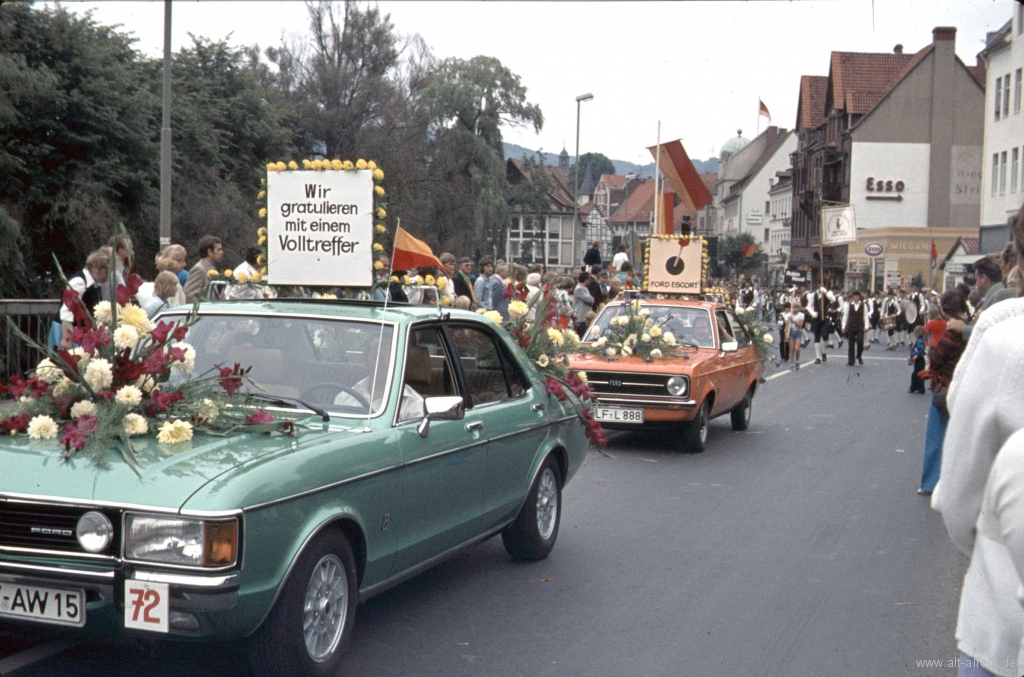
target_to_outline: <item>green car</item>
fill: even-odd
[[[254,671],[269,675],[333,675],[354,622],[356,604],[497,533],[514,560],[545,558],[557,540],[562,489],[582,464],[588,443],[573,407],[547,394],[541,375],[504,330],[477,314],[418,306],[278,300],[205,304],[187,339],[196,349],[196,372],[218,365],[249,365],[269,409],[296,415],[298,435],[248,433],[226,437],[202,436],[171,448],[150,438],[135,442],[141,478],[115,452],[81,452],[66,463],[59,460],[59,444],[12,437],[0,445],[0,624],[48,624],[78,633],[189,640],[246,638]],[[172,309],[160,319],[185,318]]]

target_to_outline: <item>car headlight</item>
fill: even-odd
[[[688,380],[686,377],[678,376],[673,376],[668,381],[666,385],[669,394],[673,396],[686,396],[688,393]]]
[[[238,523],[236,519],[213,520],[133,514],[129,513],[125,518],[125,530],[126,536],[125,557],[129,559],[176,565],[204,567],[221,567],[233,565],[237,559]]]
[[[83,549],[90,553],[99,553],[106,549],[113,539],[114,531],[111,521],[101,512],[91,511],[82,515],[76,526],[76,538]]]

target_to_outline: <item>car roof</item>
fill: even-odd
[[[201,303],[198,310],[202,314],[218,314],[222,313],[264,315],[302,315],[340,319],[350,318],[368,320],[381,320],[384,307],[383,301],[365,301],[342,299],[266,299],[262,300],[213,301]],[[438,308],[435,306],[388,302],[385,319],[398,322],[405,321],[409,322],[438,317]],[[482,316],[476,313],[447,308],[442,311],[453,318],[481,320]],[[161,314],[171,314],[190,310],[192,306],[178,306],[161,312]]]

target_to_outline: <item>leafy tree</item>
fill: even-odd
[[[468,60],[452,58],[440,62],[425,80],[422,96],[430,115],[428,156],[431,176],[438,181],[432,192],[432,221],[438,237],[443,244],[474,241],[487,253],[497,252],[505,242],[509,220],[508,189],[502,148],[501,125],[532,125],[538,132],[543,126],[543,116],[538,106],[527,102],[525,88],[518,77],[493,57],[478,56]]]
[[[588,166],[596,182],[602,174],[616,174],[615,165],[608,157],[601,153],[588,152],[580,156],[579,165],[580,169],[579,186],[583,186],[586,180]],[[569,169],[569,185],[573,186],[573,180],[576,170],[576,165],[574,162]]]
[[[59,6],[38,10],[19,2],[0,5],[0,137],[5,138],[0,154],[0,205],[18,226],[19,247],[31,272],[19,284],[26,293],[42,292],[41,274],[54,268],[50,254],[55,253],[67,271],[79,268],[88,252],[107,239],[118,221],[123,221],[132,234],[139,235],[150,218],[158,178],[152,113],[155,103],[146,82],[146,69],[142,67],[128,37],[94,22],[89,14],[80,18]]]
[[[767,262],[767,256],[759,246],[751,256],[743,257],[743,245],[760,245],[751,233],[741,233],[736,235],[724,235],[719,238],[718,258],[723,261],[725,268],[732,273],[749,275],[760,272]]]

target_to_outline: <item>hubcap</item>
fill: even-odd
[[[308,584],[304,602],[303,615],[303,628],[304,640],[308,655],[316,662],[322,662],[328,659],[337,648],[343,632],[347,615],[348,597],[348,579],[343,565],[335,555],[325,555],[314,568]]]
[[[700,413],[700,430],[699,432],[701,444],[705,444],[708,431],[708,406],[706,402],[702,406]]]
[[[558,513],[558,494],[557,481],[551,468],[545,468],[540,477],[537,494],[536,509],[538,531],[542,539],[546,540],[550,538],[554,530]]]

